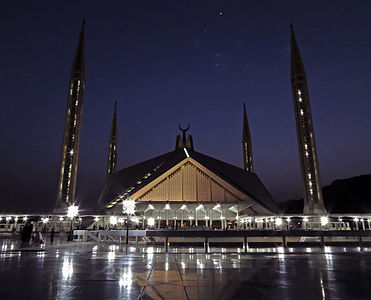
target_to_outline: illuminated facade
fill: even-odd
[[[245,103],[244,105],[243,126],[243,132],[242,141],[243,151],[244,169],[249,172],[253,172],[253,164],[252,149],[252,145],[250,131],[248,122],[247,117]]]
[[[122,202],[128,199],[136,201],[137,216],[144,220],[155,219],[158,224],[173,226],[177,223],[191,225],[213,225],[225,228],[228,221],[236,222],[241,216],[270,215],[278,213],[278,207],[256,174],[200,153],[193,150],[193,143],[187,142],[191,140],[189,135],[186,139],[186,129],[182,129],[183,137],[177,136],[177,145],[183,144],[175,150],[116,172],[109,176],[99,200],[100,206],[105,208],[108,215],[122,215]]]
[[[57,208],[64,204],[70,204],[74,203],[75,197],[77,176],[79,152],[82,109],[82,106],[86,79],[85,76],[85,53],[84,30],[85,21],[83,22],[77,48],[71,70],[65,122],[64,131],[60,175],[58,187],[57,204]]]
[[[110,137],[109,144],[108,162],[107,173],[109,175],[115,172],[117,163],[118,142],[117,125],[117,102],[115,102],[115,106],[114,111],[112,124]]]
[[[312,118],[307,82],[304,67],[299,50],[292,25],[291,26],[291,81],[296,123],[297,134],[300,162],[302,173],[304,188],[304,214],[322,214],[326,212],[323,202],[320,182],[319,169]]]

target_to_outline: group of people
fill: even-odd
[[[39,231],[33,234],[33,225],[32,223],[28,221],[23,227],[21,231],[21,240],[23,244],[29,244],[32,238],[32,243],[39,244],[43,244],[45,243],[45,239],[44,241],[41,231],[40,233]],[[54,238],[54,229],[53,227],[50,233],[50,243],[53,244]]]

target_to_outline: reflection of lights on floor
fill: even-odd
[[[115,251],[119,249],[119,246],[114,245],[110,245],[109,248],[110,251]]]
[[[277,247],[277,252],[280,253],[284,253],[284,248],[282,247]]]
[[[240,263],[239,259],[232,259],[232,268],[234,268],[235,269],[240,267]]]
[[[66,256],[63,261],[62,271],[63,279],[66,280],[70,279],[72,277],[73,271],[73,264]]]
[[[107,256],[109,261],[111,261],[115,259],[115,254],[116,256],[115,252],[108,252],[108,255]]]
[[[45,252],[37,252],[37,253],[36,257],[42,261],[44,260],[45,256]]]
[[[322,299],[326,299],[326,297],[324,287],[322,276],[321,277],[320,282],[322,294]]]
[[[132,283],[132,275],[131,268],[128,268],[121,276],[119,282],[119,286],[122,287],[130,287]]]
[[[206,266],[200,261],[202,260],[197,259],[197,267],[200,269],[202,269]]]
[[[325,254],[326,260],[329,262],[327,263],[332,263],[332,254],[327,253]]]
[[[93,259],[96,258],[98,246],[97,245],[93,247],[92,250],[92,257]]]

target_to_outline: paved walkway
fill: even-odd
[[[57,245],[35,248],[31,251],[16,248],[14,242],[11,250],[12,241],[3,240],[0,255],[0,281],[2,285],[0,292],[0,299],[160,299],[369,299],[371,284],[369,277],[371,269],[371,253],[355,249],[341,249],[327,248],[316,253],[309,253],[307,248],[301,252],[278,253],[283,249],[272,249],[268,251],[248,254],[238,253],[238,249],[218,249],[225,252],[204,254],[202,249],[170,249],[170,254],[163,254],[163,247],[154,247],[114,245],[97,245],[93,243],[67,243],[60,241]]]

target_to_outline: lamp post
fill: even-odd
[[[135,202],[134,200],[126,199],[128,200],[124,200],[122,204],[123,205],[122,210],[123,213],[127,215],[126,233],[126,244],[128,244],[129,238],[129,216],[135,214]]]
[[[78,214],[79,207],[73,204],[69,206],[67,210],[67,219],[68,217],[71,221],[70,232],[69,234],[68,241],[72,241],[72,232],[73,220]]]

